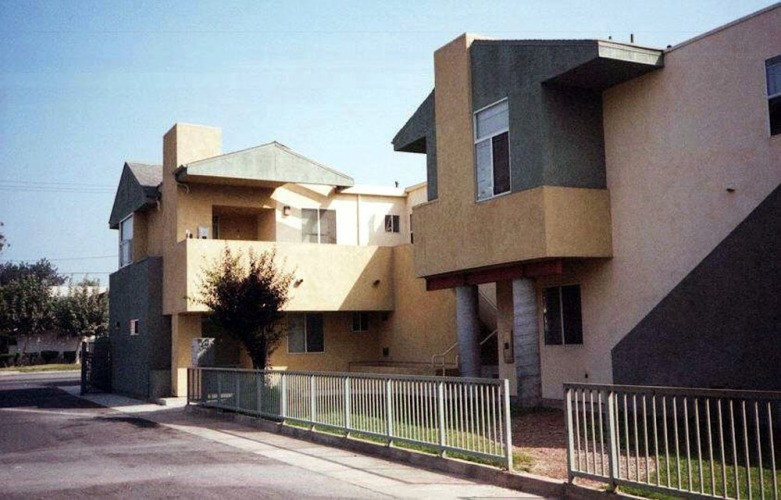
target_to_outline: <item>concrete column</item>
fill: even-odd
[[[513,321],[515,365],[518,384],[518,400],[522,406],[527,407],[538,405],[541,400],[541,377],[540,366],[539,329],[535,288],[533,280],[527,279],[516,279],[512,284],[514,317]]]
[[[481,367],[479,343],[479,331],[478,290],[476,286],[468,285],[456,287],[456,323],[460,362],[460,372],[462,377],[479,377],[481,373]]]

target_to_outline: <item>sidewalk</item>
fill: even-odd
[[[400,498],[509,498],[543,498],[517,491],[477,482],[469,479],[426,470],[337,448],[333,448],[251,428],[235,422],[201,417],[186,412],[181,401],[172,401],[166,407],[111,394],[92,394],[80,396],[78,387],[67,386],[60,389],[73,395],[122,413],[152,421],[160,425],[232,447],[238,450],[259,455],[368,489],[379,494]]]

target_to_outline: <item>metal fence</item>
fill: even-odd
[[[607,385],[565,384],[566,422],[568,433],[568,472],[570,481],[575,477],[590,478],[615,485],[633,486],[688,497],[743,498],[778,498],[781,475],[776,467],[781,464],[778,454],[781,410],[781,392],[763,392]]]
[[[336,373],[325,373],[207,368],[189,368],[188,373],[188,404],[219,408],[294,423],[338,429],[350,434],[381,439],[389,444],[403,443],[437,451],[443,455],[448,452],[484,459],[512,469],[512,461],[509,388],[506,380]]]

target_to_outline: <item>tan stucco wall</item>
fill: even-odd
[[[132,220],[133,226],[132,253],[132,261],[137,262],[148,256],[148,245],[149,237],[147,215],[141,212],[133,213]]]
[[[479,202],[475,202],[475,176],[469,50],[472,38],[465,34],[435,52],[437,161],[438,169],[438,200],[419,205],[413,211],[416,239],[416,271],[421,277],[527,260],[569,256],[590,257],[611,256],[610,236],[609,193],[605,190],[552,187],[543,187],[510,194]]]
[[[255,254],[276,248],[278,265],[287,272],[293,272],[296,280],[304,280],[299,286],[291,285],[290,300],[285,309],[289,311],[343,311],[364,310],[387,311],[393,309],[392,247],[349,246],[318,244],[298,244],[190,239],[177,245],[185,254],[183,261],[174,265],[180,274],[175,277],[174,282],[187,284],[183,296],[198,298],[203,270],[211,266],[220,259],[226,246],[235,254],[240,253],[246,257],[251,249]],[[175,312],[200,312],[206,309],[195,301],[178,301],[174,298],[175,303],[187,309],[176,309]]]
[[[587,380],[595,383],[612,381],[611,349],[621,339],[781,183],[781,136],[769,137],[764,60],[781,54],[781,7],[667,52],[664,69],[610,89],[604,93],[604,112],[607,182],[611,197],[612,231],[614,257],[610,260],[568,264],[564,276],[538,283],[580,283],[582,287],[584,346],[541,346],[544,398],[561,398],[561,382]],[[728,187],[736,189],[734,193],[725,192]]]
[[[375,359],[378,348],[378,336],[376,331],[372,330],[365,332],[352,332],[352,314],[344,313],[324,313],[324,353],[288,353],[287,339],[283,340],[271,356],[270,365],[276,369],[315,371],[334,371],[347,372],[351,362],[356,362]],[[372,318],[376,324],[377,317],[373,314]]]
[[[181,314],[172,316],[171,326],[172,344],[172,367],[171,371],[172,379],[172,389],[175,396],[186,396],[187,392],[187,367],[191,366],[192,356],[192,340],[201,337],[201,315],[195,314]]]
[[[379,322],[380,332],[380,351],[375,353],[375,359],[394,362],[430,363],[433,355],[443,352],[456,342],[455,315],[455,296],[452,290],[444,290],[427,293],[424,279],[415,277],[413,264],[412,245],[403,245],[393,248],[394,310],[385,321]],[[381,356],[381,347],[389,347],[389,356],[385,358]]]
[[[443,199],[418,206],[414,210],[416,238],[416,273],[425,276],[515,262],[556,257],[607,257],[611,256],[610,197],[607,190],[554,187],[547,186],[507,195],[482,203],[467,202],[468,209],[464,209],[464,203]]]

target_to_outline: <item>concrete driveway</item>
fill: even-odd
[[[75,496],[181,498],[422,498],[534,497],[516,491],[477,483],[470,480],[422,470],[391,462],[242,427],[235,424],[196,417],[185,413],[181,408],[168,409],[154,405],[138,405],[128,399],[125,407],[107,408],[71,395],[55,386],[63,384],[74,384],[75,380],[58,380],[56,376],[0,376],[0,498],[71,498]]]

